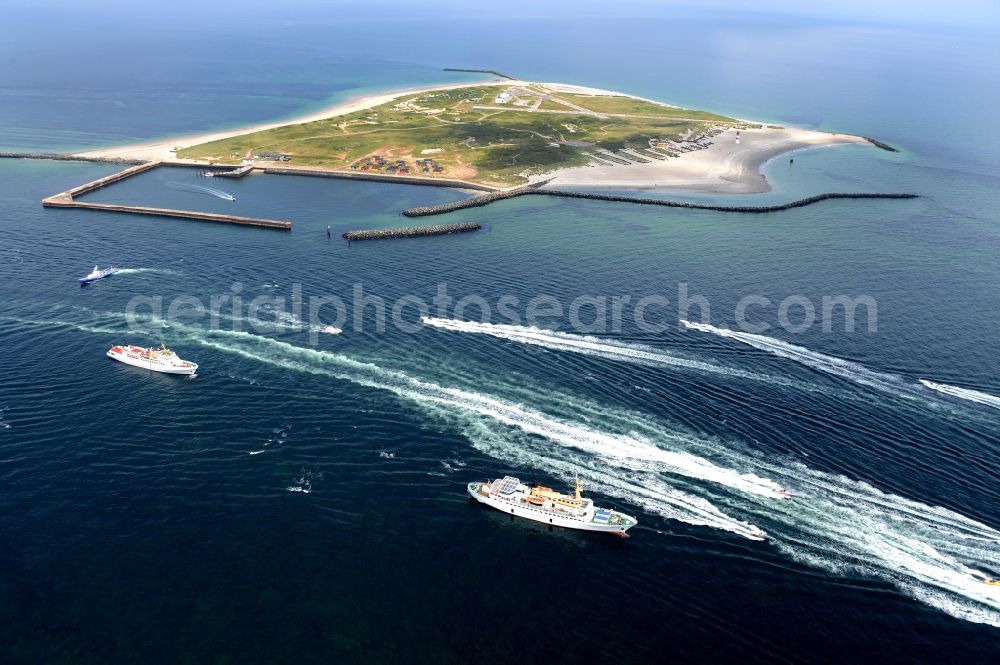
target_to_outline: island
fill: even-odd
[[[873,138],[759,123],[615,92],[564,84],[521,81],[495,72],[485,72],[502,78],[498,81],[437,86],[363,97],[297,118],[229,130],[180,137],[149,144],[129,145],[71,154],[30,154],[0,153],[0,157],[85,160],[126,164],[128,168],[42,199],[45,207],[88,209],[291,230],[291,220],[97,202],[83,198],[90,192],[158,167],[193,167],[209,179],[241,178],[254,171],[277,175],[318,176],[457,188],[479,192],[469,198],[399,211],[406,217],[443,215],[521,196],[547,196],[738,213],[771,213],[836,199],[914,199],[916,193],[828,192],[777,204],[759,205],[707,203],[622,193],[626,189],[651,188],[725,194],[746,194],[770,191],[762,166],[774,157],[802,149],[841,144],[861,144],[893,152],[895,148]],[[455,232],[453,224],[406,228],[405,237]],[[466,231],[479,227],[470,221],[459,225]],[[375,234],[379,237],[403,237],[399,234]]]
[[[398,178],[403,181],[475,186],[479,189],[501,190],[521,186],[613,188],[660,188],[722,193],[757,193],[771,189],[760,167],[771,158],[795,150],[826,145],[871,142],[864,138],[753,122],[620,93],[558,83],[542,83],[508,79],[503,81],[430,87],[367,97],[282,122],[177,138],[167,142],[91,151],[78,156],[182,164],[225,165],[251,164],[270,171],[341,174],[373,179]]]

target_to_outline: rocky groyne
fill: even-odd
[[[539,191],[539,188],[547,184],[551,180],[546,180],[506,190],[494,190],[489,193],[475,196],[470,198],[432,206],[425,206],[410,208],[402,211],[403,216],[414,217],[436,215],[463,209],[484,206],[497,201],[513,198],[532,193],[550,193],[556,190],[549,190]]]
[[[877,139],[870,137],[865,136],[864,139],[875,146],[883,150],[891,152],[899,152],[899,150],[888,144]]]
[[[453,72],[476,73],[484,73],[493,75],[497,77],[509,80],[518,80],[515,78],[494,70],[459,68],[455,68],[447,67],[443,71]]]
[[[413,227],[378,229],[349,231],[342,234],[347,241],[405,238],[449,234],[475,231],[481,229],[481,224],[464,222],[460,223]]]
[[[826,193],[781,204],[766,206],[738,206],[707,204],[679,201],[665,199],[573,191],[547,190],[530,187],[524,187],[501,192],[496,192],[466,199],[434,206],[415,207],[402,211],[403,216],[418,217],[443,214],[469,208],[485,206],[496,201],[528,195],[540,195],[557,197],[619,202],[667,207],[729,212],[750,213],[766,213],[806,206],[826,200],[839,199],[915,199],[919,195],[908,193]]]

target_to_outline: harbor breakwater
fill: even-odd
[[[204,221],[283,230],[290,230],[292,225],[290,221],[256,218],[236,215],[195,211],[170,209],[131,205],[79,202],[74,201],[70,198],[63,198],[56,196],[43,200],[43,206],[54,208],[78,208],[109,212],[118,212],[160,217],[168,217],[199,221]]]
[[[86,162],[129,165],[137,165],[146,163],[145,160],[120,158],[100,157],[93,157],[59,153],[41,153],[19,152],[10,152],[0,151],[0,158],[13,159],[49,160],[64,161]]]
[[[495,192],[458,201],[432,206],[414,207],[402,211],[403,216],[416,217],[437,215],[475,207],[481,207],[497,201],[529,195],[540,195],[556,197],[595,200],[725,212],[752,213],[766,213],[806,206],[826,200],[837,199],[907,199],[918,198],[918,195],[910,193],[826,193],[785,203],[766,206],[735,206],[697,203],[654,198],[558,190],[544,190],[528,186],[501,192]]]
[[[459,223],[414,227],[362,230],[350,231],[341,234],[347,241],[404,238],[438,235],[476,231],[482,228],[480,224],[463,222]]]
[[[215,213],[119,204],[100,203],[78,200],[77,198],[95,190],[147,171],[163,166],[164,162],[153,161],[136,164],[120,171],[48,197],[42,200],[42,206],[48,208],[68,208],[87,209],[111,212],[119,212],[153,216],[226,223],[247,226],[285,230],[291,230],[291,222],[286,220],[275,220],[220,213]],[[198,167],[194,164],[170,164],[170,166]]]
[[[375,174],[350,171],[342,171],[298,168],[269,167],[263,169],[264,174],[302,176],[373,181],[387,183],[442,187],[493,192],[499,191],[496,187],[455,179],[429,178],[417,176]]]

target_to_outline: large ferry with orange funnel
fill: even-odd
[[[113,359],[123,363],[162,373],[194,376],[198,368],[197,364],[180,359],[177,355],[162,343],[160,348],[146,348],[129,345],[115,345],[108,350],[107,356]]]
[[[468,483],[467,490],[471,498],[506,513],[543,523],[566,528],[613,533],[625,537],[628,530],[637,524],[637,519],[614,510],[596,507],[591,499],[582,497],[582,486],[577,478],[574,495],[566,495],[540,485],[530,486],[523,484],[516,477],[507,476],[503,478],[485,482]]]

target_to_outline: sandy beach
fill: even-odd
[[[771,188],[761,170],[763,164],[776,156],[801,149],[849,143],[866,144],[862,137],[794,128],[743,129],[736,143],[736,129],[729,129],[712,138],[713,144],[705,149],[684,153],[677,157],[640,164],[604,166],[593,165],[563,169],[531,177],[531,181],[550,180],[549,187],[628,188],[657,188],[732,194],[767,192]],[[464,84],[447,84],[400,90],[360,97],[301,116],[232,129],[178,136],[147,144],[125,145],[78,153],[82,157],[113,158],[184,162],[176,157],[176,149],[283,126],[306,123],[335,117],[380,105],[405,95],[447,89],[475,87],[495,80]],[[558,83],[542,83],[545,87],[557,91],[596,95],[627,95],[623,93]],[[528,85],[522,81],[502,81],[501,85]]]
[[[789,152],[810,148],[842,144],[868,144],[864,138],[845,134],[836,134],[793,128],[741,129],[740,142],[736,144],[736,129],[727,130],[712,138],[713,144],[705,149],[684,153],[678,157],[642,164],[574,167],[535,177],[533,181],[550,180],[549,187],[571,187],[650,188],[677,189],[701,192],[735,194],[767,192],[772,189],[761,171],[762,164],[775,157]]]

